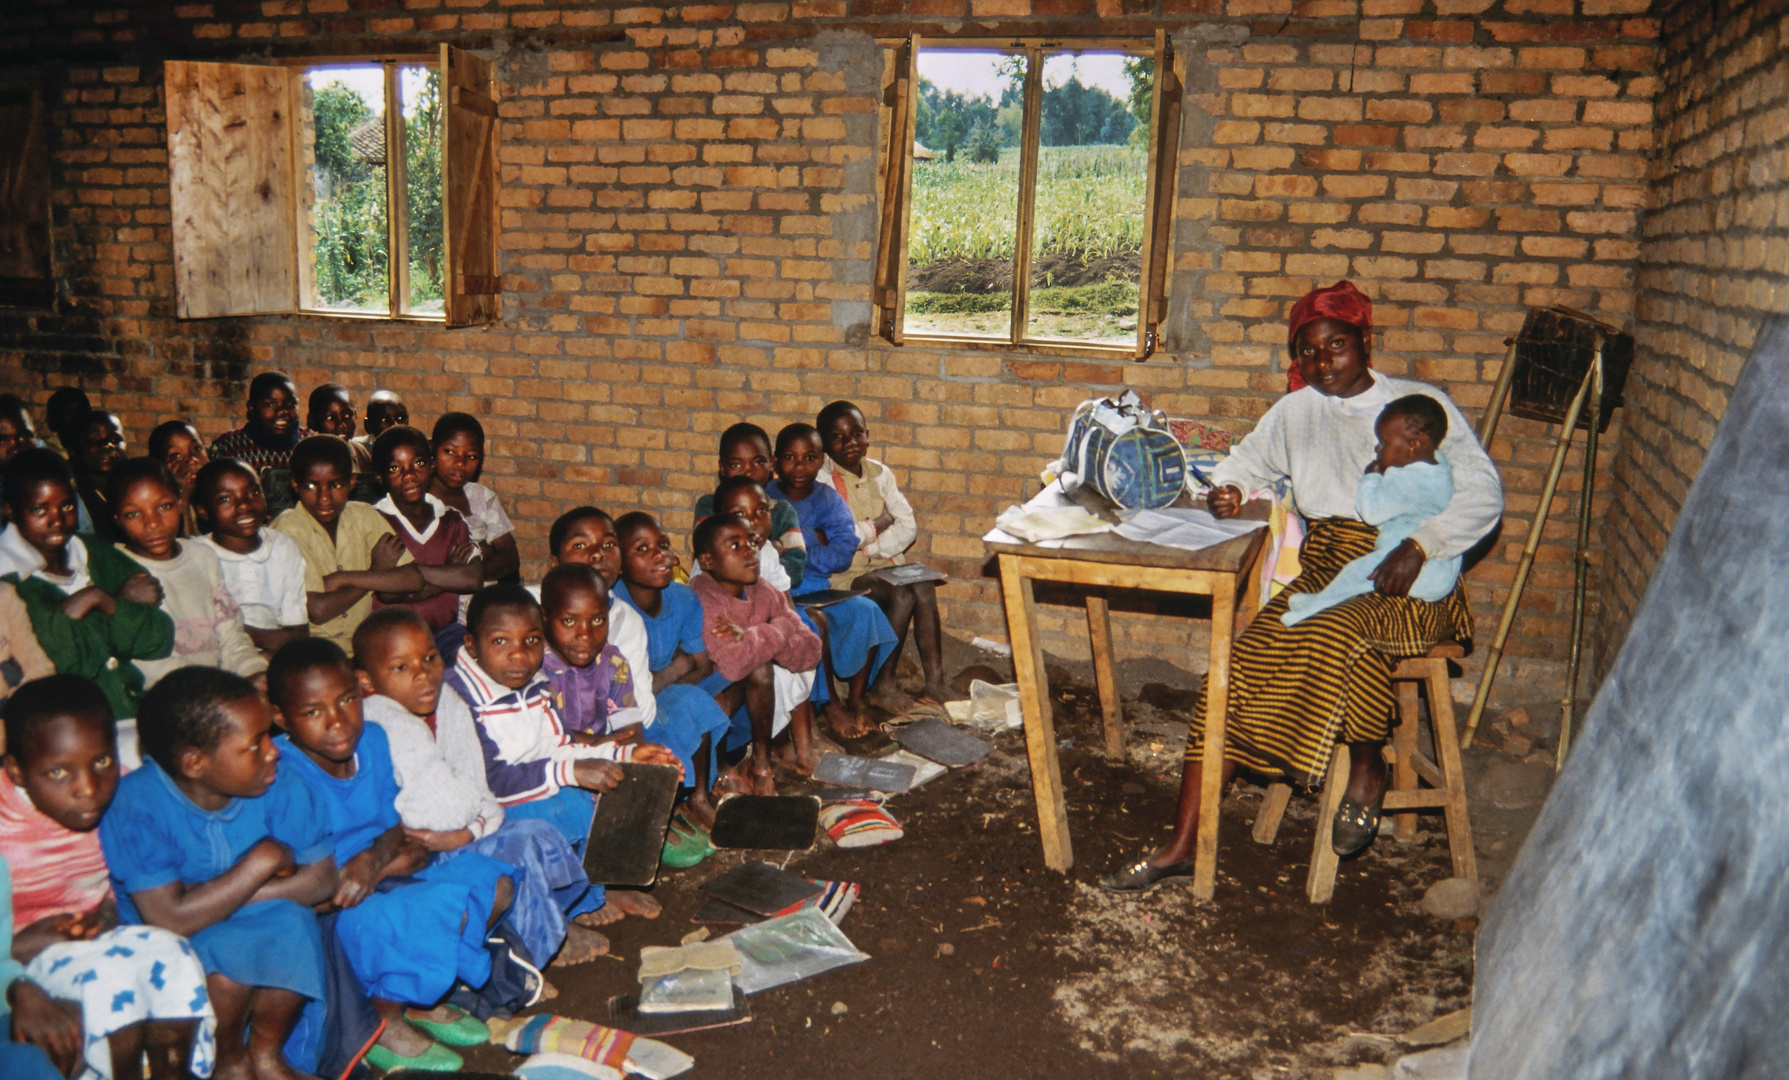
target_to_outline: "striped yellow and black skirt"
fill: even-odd
[[[1237,642],[1233,651],[1225,755],[1247,771],[1313,788],[1322,783],[1336,742],[1377,742],[1388,737],[1396,703],[1389,675],[1397,660],[1425,654],[1439,640],[1470,641],[1473,623],[1462,585],[1440,603],[1371,593],[1353,598],[1287,628],[1281,622],[1290,594],[1318,592],[1349,562],[1372,552],[1378,530],[1357,520],[1327,519],[1313,523],[1300,551],[1302,572],[1282,593],[1266,604]],[[1202,688],[1185,752],[1189,762],[1202,758],[1205,704]]]

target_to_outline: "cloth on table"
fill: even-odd
[[[1427,520],[1446,509],[1453,494],[1452,473],[1445,455],[1438,453],[1436,463],[1419,462],[1362,477],[1355,507],[1362,521],[1378,529],[1373,551],[1346,564],[1320,592],[1293,594],[1281,620],[1290,627],[1347,599],[1374,590],[1371,576],[1386,557]],[[1407,595],[1428,602],[1440,602],[1452,592],[1460,574],[1461,556],[1427,558]]]
[[[1267,604],[1233,646],[1225,757],[1269,779],[1285,779],[1310,789],[1323,783],[1335,743],[1378,742],[1388,737],[1395,701],[1389,677],[1396,658],[1422,655],[1439,640],[1469,641],[1474,623],[1460,584],[1440,603],[1368,592],[1288,628],[1280,621],[1291,595],[1321,591],[1346,563],[1372,551],[1377,530],[1358,521],[1330,519],[1313,523],[1301,553],[1304,571],[1290,587]],[[1188,764],[1202,760],[1206,701],[1203,681],[1185,751]]]

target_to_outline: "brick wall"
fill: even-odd
[[[1636,360],[1628,388],[1628,432],[1615,461],[1615,500],[1602,530],[1615,571],[1603,583],[1602,664],[1612,663],[1755,340],[1770,319],[1789,310],[1783,274],[1789,250],[1789,172],[1782,167],[1789,131],[1788,3],[1777,0],[1678,0],[1666,6],[1656,121],[1660,144],[1649,174],[1652,202],[1642,235]]]
[[[1005,635],[978,539],[998,510],[1033,491],[1038,466],[1059,451],[1065,411],[1084,396],[1130,385],[1167,411],[1247,430],[1284,388],[1284,310],[1306,289],[1347,275],[1377,300],[1377,367],[1439,383],[1475,415],[1527,306],[1560,303],[1630,322],[1652,116],[1657,25],[1643,0],[811,0],[656,7],[504,0],[297,0],[104,8],[63,0],[0,16],[0,52],[16,64],[49,60],[60,303],[53,312],[0,312],[0,383],[41,398],[50,386],[76,380],[121,412],[138,438],[158,419],[187,414],[209,433],[236,422],[251,373],[278,365],[305,387],[332,377],[363,394],[378,385],[403,390],[417,419],[460,408],[483,415],[494,441],[488,474],[519,523],[525,560],[542,559],[546,522],[573,502],[660,511],[674,531],[688,528],[690,500],[710,482],[715,433],[741,416],[775,427],[842,396],[865,407],[877,453],[895,466],[923,521],[917,552],[960,576],[945,592],[953,632]],[[878,36],[1151,34],[1170,31],[1189,61],[1168,349],[1144,364],[1108,363],[1052,355],[895,348],[868,336],[875,241]],[[496,52],[501,83],[504,318],[497,328],[460,330],[306,316],[174,321],[160,60],[352,55],[426,49],[443,40]],[[1502,539],[1467,579],[1482,624],[1493,624],[1537,498],[1549,446],[1539,425],[1507,419],[1494,448],[1510,492]],[[1575,471],[1567,474],[1511,653],[1555,658],[1566,631]],[[1119,616],[1115,629],[1129,652],[1181,661],[1196,624]],[[1084,655],[1072,608],[1046,614],[1049,647]],[[1612,428],[1611,456],[1629,440]]]

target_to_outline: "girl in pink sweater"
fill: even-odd
[[[714,514],[697,525],[691,543],[702,574],[692,578],[689,587],[695,591],[703,609],[703,638],[716,672],[703,684],[726,714],[733,715],[743,704],[751,725],[751,784],[755,794],[775,794],[770,746],[775,712],[773,664],[795,672],[814,670],[821,658],[821,639],[801,621],[787,595],[759,579],[759,550],[747,523],[734,514]],[[811,732],[792,732],[792,737],[805,743]]]

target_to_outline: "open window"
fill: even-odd
[[[1043,346],[1060,350],[1143,357],[1153,352],[1165,305],[1181,104],[1172,45],[1159,32],[1154,42],[922,42],[917,35],[886,51],[882,119],[882,212],[876,281],[881,333],[891,341],[970,346]]]
[[[438,320],[454,326],[495,322],[501,288],[496,270],[496,107],[490,66],[472,54],[443,45],[439,56],[285,66],[182,62],[165,64],[177,312],[183,318],[298,312],[360,317]]]

